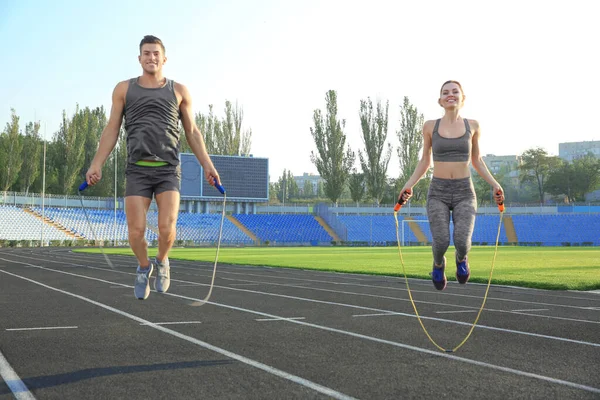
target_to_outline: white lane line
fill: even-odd
[[[549,311],[549,309],[520,309],[518,310],[512,310],[512,312],[530,312],[545,311]]]
[[[593,387],[533,373],[466,358],[410,345],[339,329],[296,320],[287,320],[286,322],[297,324],[375,342],[389,345],[435,356],[514,374],[591,392],[600,394],[600,388]],[[12,273],[0,270],[0,273],[8,274],[83,300],[99,306],[141,322],[149,322],[130,314],[76,294],[70,293]],[[263,316],[271,318],[282,318],[282,317],[262,312],[210,301],[206,303],[234,310]],[[16,261],[11,262],[34,266],[41,269],[101,282],[109,284],[119,284],[119,283],[58,270]],[[162,330],[175,336],[201,343],[218,352],[221,351],[229,353],[220,353],[227,356],[230,352],[170,330],[151,324],[155,329]],[[572,340],[568,339],[535,334],[530,335],[590,345],[600,348],[600,344]],[[203,300],[196,298],[170,293],[163,294],[195,302]],[[243,356],[231,353],[246,360]],[[128,287],[133,288],[131,285],[121,284]],[[253,360],[248,360],[262,365],[264,365]],[[501,331],[501,328],[494,328]]]
[[[272,296],[289,298],[320,303],[331,304],[377,311],[387,311],[372,308],[348,305],[349,304],[326,302],[317,300],[266,292],[255,291],[227,286],[223,286],[215,285],[215,287],[230,290],[247,292]],[[408,302],[410,300],[396,297],[342,291],[327,289],[323,289],[266,282],[259,282],[262,284],[266,284],[278,286],[295,287],[326,292],[388,299]],[[553,316],[522,313],[519,315],[530,316],[540,318],[561,320],[593,324],[600,324],[600,321],[595,321]],[[444,322],[468,325],[472,324],[421,316],[422,319],[430,319]],[[478,325],[478,327],[486,329],[494,329],[516,333],[529,334],[525,332],[507,330],[500,328],[489,327],[484,325]],[[475,307],[452,304],[449,306],[466,309],[478,311],[480,307]],[[486,308],[486,312],[495,312],[517,314],[513,311]],[[70,264],[86,268],[107,271],[106,268],[95,267],[88,265]],[[200,286],[208,286],[210,285],[181,280],[172,279],[172,282],[181,282],[193,284]],[[432,305],[439,305],[448,306],[450,304],[424,301],[415,302]],[[44,261],[61,264],[65,263],[52,261],[31,257],[19,256],[23,258],[28,258],[40,261]],[[390,312],[395,315],[406,316],[416,318],[413,314]],[[135,274],[122,271],[113,271],[112,272],[131,275]],[[471,297],[476,297],[467,295],[457,295],[454,296]],[[534,304],[543,304],[545,303],[524,302]],[[220,279],[235,280],[228,278],[222,278]],[[574,308],[581,309],[581,307],[573,307]],[[505,301],[512,301],[509,298]],[[563,306],[567,308],[573,306]],[[358,285],[362,287],[367,285]]]
[[[279,318],[269,318],[255,319],[255,320],[260,322],[267,321],[280,321],[285,320],[283,321],[290,320],[303,320],[306,318],[304,317],[293,317],[289,318],[281,317]]]
[[[239,283],[235,284],[228,284],[231,286],[257,286],[260,284],[256,283]]]
[[[394,311],[341,303],[273,293],[252,290],[239,288],[233,288],[226,286],[215,285],[214,287],[229,290],[289,299],[302,301],[320,304],[324,304],[383,313],[388,313],[399,316],[416,318],[415,314],[398,312]],[[589,342],[566,338],[529,332],[477,324],[476,328],[546,339],[579,344],[595,347],[600,347],[600,343]],[[40,266],[35,266],[38,268],[55,272],[110,284],[122,285],[131,289],[132,285],[122,284],[102,279],[73,273]],[[423,320],[429,320],[471,327],[472,323],[433,317],[419,316]],[[130,275],[136,274],[122,271],[115,271],[104,268],[80,265],[85,268]],[[600,324],[600,322],[593,321],[581,320],[581,322]],[[10,260],[14,263],[18,263],[26,265],[34,265],[27,263],[18,261]],[[187,281],[170,279],[174,282],[194,283]],[[189,297],[166,293],[173,296],[189,299]],[[529,315],[539,317],[539,315],[522,313],[522,315]],[[572,319],[553,317],[560,319],[570,320]],[[207,284],[201,284],[204,286],[210,286]],[[217,303],[207,302],[213,304],[219,304]]]
[[[381,316],[385,316],[396,315],[395,313],[387,312],[385,313],[378,313],[364,314],[360,314],[352,315],[352,317],[364,317]]]
[[[423,348],[379,338],[348,331],[296,320],[289,320],[285,322],[301,325],[375,342],[389,345],[431,355],[505,372],[562,385],[600,394],[600,388],[596,388],[572,382],[502,366],[487,363],[433,350]],[[0,273],[5,273],[72,296],[91,303],[142,322],[148,322],[140,318],[121,311],[78,295],[63,291],[15,274],[0,270]],[[229,309],[259,315],[270,318],[281,318],[280,316],[209,301],[207,303]],[[37,266],[38,268],[55,272],[110,284],[118,284],[118,283],[68,272]],[[180,298],[191,301],[200,301],[200,299],[176,294],[168,292],[164,294],[171,296]],[[152,324],[155,329],[163,330],[178,337],[189,338],[179,333]],[[600,344],[581,342],[593,346],[600,347]],[[570,339],[558,338],[566,341],[579,342]],[[226,351],[211,345],[207,344],[211,349],[214,347],[219,350]],[[133,287],[132,285],[121,284],[124,286]],[[543,337],[547,335],[545,335],[531,335]],[[202,343],[193,338],[189,339]]]
[[[151,323],[155,325],[171,325],[190,324],[200,324],[203,322],[199,321],[177,321],[173,322],[159,322]],[[151,326],[151,324],[140,323],[140,325]]]
[[[110,306],[70,292],[50,286],[40,282],[12,273],[0,270],[0,272],[16,277],[49,289],[84,301],[125,317],[141,323],[146,324],[153,328],[196,345],[223,355],[264,371],[271,374],[288,380],[315,391],[326,395],[336,399],[347,400],[356,400],[352,397],[298,376],[286,372],[254,360],[194,338],[153,323],[136,316]]]
[[[18,400],[35,400],[35,398],[10,365],[2,353],[0,351],[0,375],[14,396]]]
[[[20,328],[10,328],[5,330],[8,331],[25,331],[44,330],[48,330],[69,329],[76,329],[79,327],[75,326],[57,326],[55,327],[40,327]]]
[[[451,310],[447,311],[437,311],[436,314],[443,314],[460,313],[475,313],[479,311],[477,310]]]
[[[386,289],[401,291],[408,291],[404,288],[399,288],[387,286],[363,284],[348,282],[334,282],[301,278],[288,278],[294,280],[322,283],[336,285],[346,285],[371,288]],[[494,297],[488,297],[488,300],[493,300],[501,302],[510,302],[546,306],[581,309],[586,309],[587,307],[550,303],[537,302]],[[387,296],[373,295],[362,293],[339,291],[328,289],[296,286],[299,288],[305,288],[313,290],[365,296],[380,298],[396,299],[403,301],[409,301],[409,300],[401,298]],[[280,277],[269,275],[263,275],[237,272],[221,271],[222,274],[228,274],[259,277],[263,279],[266,277],[277,279],[285,279],[284,277]],[[521,290],[538,291],[547,294],[548,290],[501,285],[491,285],[500,288],[507,287]],[[455,297],[462,297],[467,298],[480,299],[481,296],[470,295],[455,293],[445,293],[444,296]],[[42,261],[64,264],[64,261],[58,262],[48,260],[44,260],[30,256],[26,256],[11,254],[18,257],[34,259]],[[280,286],[285,286],[294,287],[293,285],[262,281],[258,283]],[[84,260],[90,262],[90,258],[83,256],[86,258],[77,257],[73,253],[68,257],[78,260]],[[411,289],[411,292],[416,293],[431,294],[432,291]],[[501,312],[510,313],[510,311],[500,310],[495,310],[486,308],[486,311]],[[199,269],[189,267],[179,266],[178,269],[187,269],[197,271]],[[423,280],[409,278],[410,281],[414,280],[414,284],[419,283]],[[242,279],[235,279],[222,277],[219,279],[232,280],[248,280]],[[438,303],[422,301],[422,303],[429,304],[440,304]],[[194,276],[211,276],[209,275],[188,274]],[[71,264],[79,266],[94,268],[86,265]],[[575,299],[588,300],[580,297],[571,297]],[[485,286],[485,284],[471,283],[474,285]],[[404,278],[400,278],[403,280],[395,283],[403,283]],[[101,264],[101,261],[91,261]],[[429,286],[431,283],[423,284]],[[107,268],[98,268],[105,270]],[[553,318],[549,315],[548,318]],[[344,273],[338,273],[343,275]]]

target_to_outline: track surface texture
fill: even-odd
[[[62,248],[0,250],[0,399],[235,399],[442,399],[600,399],[600,293],[549,291],[492,285],[484,311],[470,339],[456,353],[444,353],[432,345],[418,323],[402,278],[219,264],[212,298],[202,306],[192,305],[206,296],[212,275],[212,264],[171,259],[171,287],[165,295],[154,291],[154,273],[151,282],[153,291],[145,302],[133,298],[136,261],[130,256],[109,256],[116,268],[110,269],[101,255],[84,255]],[[443,348],[453,348],[465,337],[481,305],[486,285],[449,283],[445,291],[437,292],[430,281],[410,280],[410,287],[426,328]]]

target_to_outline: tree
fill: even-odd
[[[19,118],[14,109],[11,109],[11,122],[7,124],[5,130],[0,136],[0,164],[3,168],[0,168],[0,182],[3,191],[9,190],[13,184],[17,181],[23,161],[22,153],[23,143],[19,129]]]
[[[521,182],[533,182],[537,185],[540,204],[544,204],[544,200],[545,186],[549,177],[560,165],[560,159],[555,156],[549,156],[545,150],[539,147],[526,150],[522,155],[522,163],[519,167]]]
[[[356,203],[357,207],[364,196],[366,191],[365,188],[365,173],[358,173],[355,168],[349,178],[349,188],[350,194],[352,201]],[[381,197],[383,197],[383,189],[381,192]]]
[[[485,202],[490,200],[490,196],[492,189],[488,182],[486,182],[479,174],[475,173],[471,175],[473,175],[473,185],[474,187],[478,205],[482,206],[481,205]]]
[[[358,151],[361,166],[369,195],[374,199],[377,205],[379,205],[384,193],[387,177],[386,175],[392,151],[392,147],[390,143],[385,147],[385,142],[387,138],[388,122],[388,110],[389,102],[386,103],[384,111],[380,101],[377,102],[375,117],[373,114],[373,105],[370,98],[360,101],[360,117],[363,142],[365,146],[365,154],[363,155],[362,151]],[[384,155],[384,150],[387,146],[387,149]]]
[[[325,195],[336,205],[343,191],[353,165],[355,160],[355,155],[348,146],[346,150],[346,136],[342,129],[345,127],[345,121],[340,122],[337,118],[337,93],[333,90],[329,90],[326,94],[326,113],[324,117],[320,109],[315,109],[313,117],[314,127],[309,128],[315,141],[317,152],[311,151],[311,160],[315,165],[320,175],[325,180],[324,189]]]
[[[233,142],[235,146],[236,155],[245,156],[249,156],[251,149],[251,129],[247,129],[242,132],[243,110],[236,101],[235,109],[234,107],[233,111],[233,115],[235,131],[234,138]]]
[[[269,183],[269,201],[270,203],[274,203],[279,198],[279,194],[280,190],[278,181],[273,183]]]
[[[409,99],[405,95],[400,111],[401,116],[400,129],[396,132],[400,143],[397,152],[399,159],[400,171],[400,175],[396,185],[396,191],[400,191],[413,173],[419,161],[423,145],[422,129],[424,122],[424,116],[418,112],[417,108],[410,103]],[[417,202],[422,201],[426,198],[427,191],[431,178],[431,170],[429,170],[421,180],[417,183],[413,189],[413,201]]]
[[[242,130],[243,114],[243,110],[236,102],[235,109],[230,101],[226,99],[225,106],[225,116],[220,124],[221,130],[215,129],[214,133],[218,151],[218,154],[237,156],[246,156],[250,154],[251,140],[251,130]]]
[[[61,125],[59,130],[55,135],[55,140],[60,146],[59,150],[60,160],[57,166],[60,172],[60,180],[62,193],[67,194],[78,184],[77,180],[83,167],[85,156],[84,148],[86,140],[86,133],[88,132],[89,116],[89,109],[81,110],[77,103],[75,112],[70,120],[68,119],[65,111],[63,109],[63,116]]]
[[[195,122],[203,137],[208,154],[220,155],[249,156],[251,149],[251,138],[252,132],[251,128],[243,129],[243,109],[236,101],[235,108],[230,101],[226,99],[225,106],[225,114],[224,118],[220,119],[213,113],[213,104],[209,105],[209,113],[206,115],[199,112],[195,114]],[[192,152],[186,139],[183,127],[180,130],[182,152]]]
[[[302,193],[304,198],[309,199],[315,197],[315,193],[314,186],[312,182],[308,180],[305,180],[303,186]]]
[[[551,194],[556,195],[564,195],[569,203],[577,201],[585,201],[585,194],[591,192],[600,186],[600,160],[596,159],[593,155],[588,155],[569,163],[560,159],[559,165],[550,175],[546,183],[546,191]]]
[[[279,190],[278,197],[280,201],[284,202],[290,199],[299,197],[299,189],[297,184],[293,176],[291,171],[284,169],[282,176],[278,179],[278,186]]]
[[[20,173],[21,191],[27,193],[37,178],[40,174],[41,169],[39,168],[42,157],[42,144],[39,131],[40,129],[40,122],[31,122],[26,125],[25,134],[22,152],[22,157],[23,161],[22,168]]]
[[[600,159],[596,159],[591,153],[582,158],[578,159],[573,162],[574,167],[577,178],[575,188],[576,199],[581,201],[585,200],[585,194],[589,193],[600,188]]]

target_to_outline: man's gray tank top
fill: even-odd
[[[433,160],[443,162],[460,162],[469,161],[471,154],[472,146],[470,125],[465,117],[464,122],[466,130],[465,134],[457,138],[446,138],[441,136],[438,131],[440,123],[440,119],[437,120],[432,134],[432,146]]]
[[[179,128],[180,112],[174,88],[174,81],[167,79],[164,86],[157,88],[146,88],[139,85],[138,78],[130,79],[125,101],[124,114],[128,160],[129,165],[142,160],[163,161],[175,166],[179,165],[179,151],[180,139]]]

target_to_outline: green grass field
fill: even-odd
[[[497,254],[492,283],[557,290],[587,290],[600,289],[600,249],[592,247],[588,248],[548,247],[500,247]],[[221,248],[219,253],[218,263],[293,268],[380,275],[403,276],[397,247],[271,247]],[[401,249],[408,277],[430,279],[429,274],[432,264],[431,247],[406,247]],[[471,282],[487,283],[494,254],[494,247],[484,247],[474,246],[469,256],[471,271]],[[170,254],[170,260],[180,259],[193,261],[214,262],[217,248],[174,248]],[[446,274],[449,280],[454,280],[453,247],[447,253],[448,265]],[[106,248],[105,253],[110,254],[133,255],[129,248]],[[79,252],[100,252],[95,248],[75,249]],[[154,257],[156,248],[149,248],[149,254]]]

